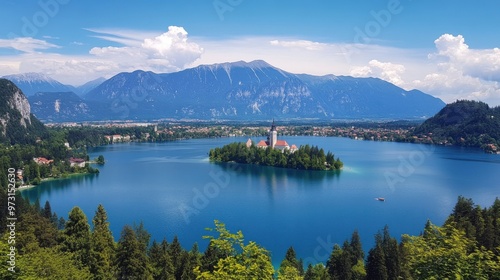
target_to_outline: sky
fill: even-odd
[[[109,78],[121,72],[129,72],[139,69],[160,73],[173,72],[203,64],[256,60],[261,59],[288,72],[321,75],[329,74],[381,78],[408,90],[417,89],[433,95],[448,103],[460,99],[481,100],[492,106],[500,106],[500,0],[475,1],[381,0],[318,0],[314,1],[242,0],[152,0],[145,1],[47,0],[0,0],[2,7],[0,11],[0,76],[31,72],[44,73],[63,83],[77,86],[100,77]]]

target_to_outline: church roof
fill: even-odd
[[[276,144],[274,145],[277,146],[289,146],[287,142],[284,140],[277,140]]]
[[[267,147],[268,145],[266,141],[262,140],[257,144],[257,147]]]

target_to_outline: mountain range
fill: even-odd
[[[318,119],[322,120],[341,119],[420,119],[430,117],[446,105],[443,101],[417,90],[408,91],[388,82],[375,78],[356,78],[347,76],[294,74],[279,69],[263,61],[258,60],[250,62],[239,62],[204,65],[177,72],[160,74],[138,70],[130,73],[120,73],[105,81],[100,80],[89,84],[85,89],[73,90],[47,77],[42,77],[38,81],[27,79],[21,80],[8,75],[23,91],[28,90],[27,94],[36,116],[45,121],[115,120],[119,119],[136,120],[145,120],[171,118],[177,119],[230,120],[266,120],[271,118],[288,119]],[[81,96],[70,92],[80,92]]]

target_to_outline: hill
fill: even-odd
[[[430,137],[434,143],[457,145],[475,147],[480,147],[489,152],[495,152],[499,151],[500,143],[500,107],[491,108],[486,104],[482,102],[462,100],[447,105],[433,117],[427,120],[415,129],[414,134],[417,136],[425,135]]]
[[[34,143],[37,137],[40,136],[46,132],[45,128],[39,120],[31,114],[30,105],[27,99],[23,93],[15,84],[8,80],[4,79],[0,79],[0,142],[4,142],[12,144]]]

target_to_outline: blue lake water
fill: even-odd
[[[164,236],[170,242],[175,234],[187,250],[197,241],[204,252],[208,242],[201,237],[207,234],[205,227],[212,227],[215,219],[224,222],[231,231],[242,230],[246,241],[255,241],[272,252],[273,264],[279,265],[288,247],[293,245],[297,253],[306,263],[326,260],[334,243],[342,243],[356,228],[360,232],[365,252],[374,244],[373,235],[387,224],[392,235],[399,237],[402,233],[420,234],[427,219],[440,226],[452,210],[459,195],[472,198],[477,205],[490,206],[496,197],[500,197],[500,156],[486,154],[477,149],[385,142],[358,141],[345,138],[315,137],[285,137],[289,144],[312,144],[334,152],[344,163],[344,169],[338,172],[303,171],[235,164],[217,164],[209,162],[207,154],[210,148],[236,141],[246,141],[246,138],[201,139],[162,143],[136,143],[118,144],[92,149],[90,156],[94,158],[101,154],[106,158],[106,165],[99,167],[101,174],[47,182],[22,193],[33,201],[38,197],[42,204],[48,199],[54,211],[66,218],[72,207],[81,206],[90,222],[99,203],[103,204],[108,213],[111,228],[117,241],[124,225],[142,222],[155,240],[161,240]],[[385,202],[376,201],[376,197],[385,197]]]

